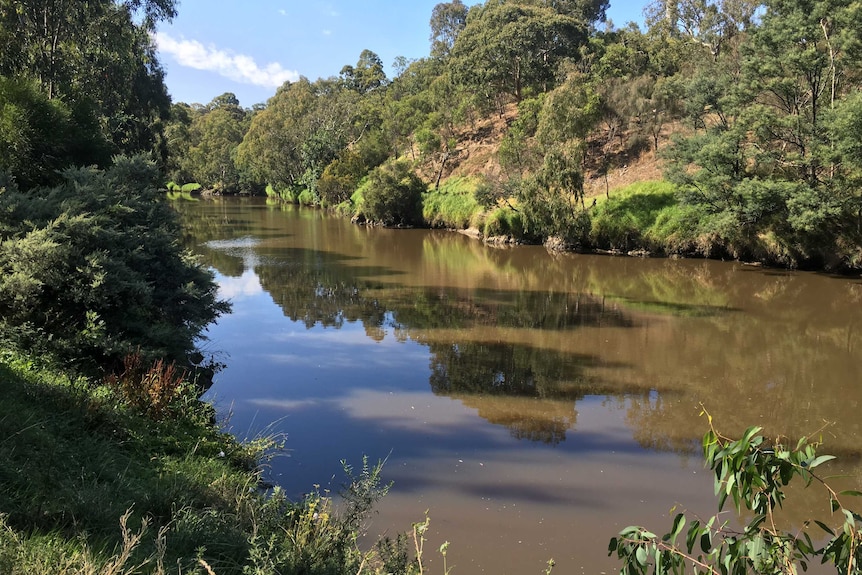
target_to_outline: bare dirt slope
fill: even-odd
[[[604,134],[598,133],[590,142],[590,160],[586,166],[585,181],[585,196],[589,198],[605,194],[615,189],[640,181],[658,180],[662,178],[662,162],[651,146],[639,151],[626,150],[623,146],[633,134],[627,133],[610,145],[604,143]],[[509,126],[517,117],[517,105],[509,104],[502,114],[494,114],[463,126],[456,130],[455,136],[458,143],[456,152],[448,158],[443,173],[443,179],[481,175],[493,179],[499,178],[503,172],[498,160],[498,150]],[[658,146],[667,145],[670,133],[677,127],[669,125],[663,132]],[[426,178],[436,177],[437,165],[427,165],[422,171]],[[606,170],[602,164],[608,165]]]

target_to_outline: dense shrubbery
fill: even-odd
[[[156,187],[160,175],[152,163],[139,158],[115,158],[115,165],[104,171],[86,168],[65,170],[63,183],[55,187],[22,191],[11,185],[0,192],[0,337],[21,349],[45,353],[60,360],[89,370],[114,367],[130,351],[138,348],[147,359],[159,357],[185,362],[202,330],[228,308],[216,298],[216,287],[209,272],[198,266],[180,246],[178,222],[170,208],[158,198]]]
[[[108,145],[100,133],[98,124],[91,111],[81,104],[76,111],[60,100],[50,99],[40,91],[36,83],[22,78],[13,79],[0,76],[0,171],[13,175],[20,186],[25,188],[56,183],[59,179],[59,171],[72,165],[105,164],[109,160]]]
[[[409,226],[421,223],[421,202],[426,186],[412,170],[407,162],[393,161],[374,169],[369,175],[367,184],[364,188],[362,211],[367,220],[385,225],[404,225]]]

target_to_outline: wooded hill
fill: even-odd
[[[852,0],[656,0],[647,6],[644,30],[632,24],[619,29],[604,21],[608,0],[490,0],[468,9],[460,0],[436,5],[430,16],[428,58],[396,61],[394,78],[388,78],[379,56],[367,49],[332,77],[283,84],[266,104],[244,110],[229,92],[204,105],[173,104],[167,114],[160,72],[145,30],[159,19],[170,16],[173,2],[100,3],[114,7],[89,19],[98,27],[109,14],[147,14],[122,43],[110,45],[130,82],[111,82],[118,94],[98,92],[92,83],[74,81],[75,65],[98,64],[84,57],[91,33],[48,38],[7,7],[0,15],[7,30],[0,69],[5,77],[0,96],[5,102],[58,106],[57,92],[66,106],[56,126],[73,119],[62,143],[31,124],[26,147],[20,145],[22,121],[4,108],[3,165],[21,184],[51,177],[61,161],[104,164],[115,151],[148,149],[176,184],[194,182],[219,193],[267,193],[285,200],[333,208],[351,216],[392,225],[430,225],[477,228],[482,234],[535,242],[553,238],[563,246],[746,259],[793,267],[852,269],[862,266],[862,96],[860,92],[862,7]],[[616,192],[619,183],[637,180],[641,173],[663,183]],[[37,82],[22,86],[8,79],[24,70]],[[62,148],[59,153],[36,153],[43,140]],[[12,46],[24,30],[30,43]]]

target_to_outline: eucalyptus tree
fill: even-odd
[[[577,56],[577,47],[587,39],[587,25],[584,20],[573,15],[561,13],[543,3],[529,3],[506,0],[489,0],[485,4],[470,11],[464,28],[454,43],[450,65],[458,83],[463,84],[483,95],[488,102],[496,102],[501,95],[519,101],[523,98],[525,90],[544,91],[553,87],[558,66],[563,60]]]
[[[350,89],[363,94],[381,87],[387,85],[387,79],[382,61],[376,53],[365,48],[361,53],[355,66],[345,65],[341,70],[340,74],[346,86]]]
[[[431,43],[431,56],[435,58],[445,58],[449,56],[458,36],[465,27],[468,13],[468,9],[461,0],[455,0],[451,2],[439,3],[433,8],[430,23],[431,33],[429,39]]]
[[[318,179],[327,165],[335,159],[344,148],[359,138],[364,125],[356,122],[361,95],[345,86],[339,78],[320,79],[314,82],[302,77],[298,82],[284,84],[268,102],[266,108],[254,115],[248,130],[237,150],[236,157],[238,168],[247,172],[256,182],[269,184],[282,189],[308,189],[314,193]]]
[[[401,71],[393,80],[386,92],[382,110],[382,128],[393,145],[396,156],[407,153],[415,160],[415,132],[423,123],[434,106],[432,95],[429,90],[431,83],[443,72],[443,66],[438,59],[420,59],[406,64]]]
[[[757,12],[763,4],[762,0],[655,0],[646,7],[647,21],[650,27],[663,26],[674,33],[692,40],[707,48],[714,58],[718,57],[725,44],[739,34],[750,29],[755,21]]]
[[[242,141],[248,127],[246,111],[239,106],[239,102],[233,93],[225,93],[215,98],[198,114],[190,121],[187,131],[187,140],[180,164],[184,174],[188,174],[188,178],[200,184],[204,187],[222,192],[234,192],[240,189],[240,173],[235,163],[237,148]]]
[[[36,79],[49,99],[61,98],[80,115],[87,110],[98,119],[104,136],[114,147],[114,151],[152,151],[159,139],[162,121],[166,119],[170,103],[150,33],[157,22],[174,18],[177,4],[174,0],[100,0],[88,2],[73,0],[0,0],[0,75]]]

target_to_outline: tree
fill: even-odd
[[[345,86],[343,81],[336,78],[320,79],[314,82],[302,78],[297,82],[284,84],[269,101],[265,109],[254,115],[236,155],[237,167],[255,181],[270,184],[279,189],[308,190],[318,199],[316,189],[317,182],[325,167],[338,157],[342,150],[359,140],[369,127],[369,123],[361,119],[361,95]]]
[[[763,3],[759,0],[654,0],[647,8],[647,20],[651,27],[663,26],[674,34],[680,34],[706,47],[714,59],[718,58],[724,45],[739,34],[748,30],[753,24],[757,10]]]
[[[26,189],[36,186],[58,183],[60,171],[74,164],[94,164],[103,165],[109,161],[108,143],[102,138],[98,125],[84,111],[77,114],[60,100],[49,100],[32,80],[0,78],[0,170],[14,177],[19,185]]]
[[[606,18],[606,11],[610,3],[608,0],[533,0],[534,4],[549,6],[554,9],[557,13],[570,16],[578,19],[588,24],[592,24],[598,22],[604,22]]]
[[[236,150],[243,139],[245,128],[242,121],[226,108],[217,108],[194,119],[189,129],[189,146],[183,166],[184,170],[191,175],[191,179],[199,183],[206,188],[227,192],[237,191],[240,183],[239,173],[235,165]]]
[[[558,65],[565,59],[576,56],[578,46],[586,39],[586,26],[583,21],[570,15],[562,14],[550,7],[502,0],[489,0],[485,5],[470,12],[466,25],[454,44],[450,66],[457,82],[468,86],[484,96],[491,103],[500,95],[512,96],[516,101],[521,101],[525,89],[544,91],[553,86]]]
[[[113,144],[115,152],[153,152],[159,141],[162,121],[166,119],[170,103],[150,33],[157,21],[173,18],[176,3],[172,0],[145,0],[80,2],[71,0],[1,0],[0,5],[0,75],[35,79],[50,99],[62,98],[72,109],[91,108],[99,120],[104,137]]]
[[[775,0],[768,2],[757,27],[753,27],[740,47],[741,67],[719,62],[703,68],[687,85],[689,115],[703,132],[677,144],[669,153],[672,159],[669,178],[679,184],[684,200],[708,215],[699,224],[704,235],[719,237],[735,256],[762,259],[767,251],[783,265],[840,265],[834,254],[847,252],[838,246],[858,243],[860,197],[855,186],[849,183],[845,151],[843,130],[853,124],[833,124],[831,119],[841,117],[847,79],[859,77],[858,54],[862,14],[854,3],[842,0],[812,0],[804,3]]]
[[[458,36],[465,27],[468,13],[468,9],[461,0],[455,0],[451,2],[438,4],[433,8],[430,23],[431,32],[430,36],[431,48],[430,53],[433,58],[445,59],[449,56]]]
[[[362,51],[355,67],[348,65],[344,66],[340,73],[346,86],[350,89],[363,94],[386,85],[387,80],[382,61],[378,55],[370,50],[366,49]]]
[[[409,164],[403,161],[393,161],[376,168],[369,174],[369,180],[365,189],[362,210],[367,220],[389,226],[414,225],[421,222],[421,196],[427,187],[411,169]]]

